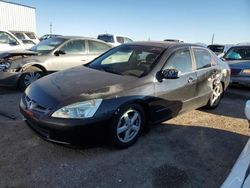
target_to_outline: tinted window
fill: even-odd
[[[138,77],[143,76],[149,73],[155,65],[157,62],[157,58],[160,56],[164,49],[163,48],[155,47],[143,46],[127,45],[123,45],[125,46],[120,46],[112,49],[108,52],[94,60],[91,64],[87,65],[91,68],[116,74],[123,75],[130,75]]]
[[[167,61],[166,65],[165,65],[164,69],[177,69],[179,72],[179,74],[183,74],[185,73],[192,72],[192,62],[190,53],[189,49],[181,49],[183,50],[179,50],[173,53]]]
[[[112,48],[107,45],[103,43],[95,41],[90,41],[90,40],[88,41],[89,45],[89,52],[92,53],[102,53],[110,49],[110,48]]]
[[[5,32],[0,32],[0,43],[5,44],[14,44],[15,43],[16,44],[17,43],[16,39],[7,33]]]
[[[223,53],[224,49],[224,46],[222,45],[209,45],[208,48],[214,52],[217,53]]]
[[[66,52],[66,54],[81,54],[85,53],[85,41],[83,40],[73,40],[75,41],[70,41],[64,45],[61,49],[61,50]]]
[[[100,35],[99,34],[98,39],[106,42],[110,42],[113,43],[114,41],[114,37],[111,35]]]
[[[250,60],[250,46],[247,46],[243,47],[236,47],[230,48],[226,55],[223,57],[227,60]]]
[[[201,69],[205,68],[210,67],[213,62],[213,59],[209,51],[206,50],[201,48],[195,48],[193,49],[194,53],[196,62],[196,65],[198,70]]]

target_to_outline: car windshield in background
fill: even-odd
[[[129,75],[139,77],[147,75],[150,72],[157,62],[158,57],[159,57],[164,50],[163,48],[157,47],[144,46],[130,45],[122,45],[111,50],[98,58],[88,65],[87,66],[91,68],[116,74],[121,75]]]
[[[106,42],[114,42],[114,37],[111,35],[100,35],[99,34],[98,39]]]
[[[229,50],[224,57],[227,60],[250,60],[250,46],[246,46],[248,47],[234,47],[230,49]]]
[[[52,51],[60,45],[66,40],[62,38],[49,38],[51,39],[44,40],[42,41],[38,44],[32,47],[30,50],[33,51],[40,53],[48,53]]]
[[[223,53],[224,49],[224,46],[222,45],[209,45],[208,48],[214,52],[217,53]]]

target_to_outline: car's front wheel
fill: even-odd
[[[119,111],[119,112],[115,117],[113,122],[110,128],[110,138],[114,146],[121,149],[124,148],[128,147],[134,144],[140,135],[142,131],[142,129],[145,123],[145,117],[143,109],[140,105],[134,104],[127,106]]]
[[[21,76],[19,80],[19,89],[23,91],[33,82],[39,79],[45,75],[43,71],[40,69],[36,67],[31,67],[25,70],[24,71]]]

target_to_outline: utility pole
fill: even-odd
[[[211,44],[215,43],[214,42],[214,32],[212,36],[212,40]]]
[[[51,21],[49,27],[50,25],[50,34],[52,34],[52,28],[53,26]]]

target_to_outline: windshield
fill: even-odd
[[[51,39],[44,40],[39,43],[31,48],[30,50],[33,51],[40,53],[48,53],[52,51],[60,45],[65,41],[66,41],[66,39],[60,38],[49,38]]]
[[[250,60],[250,46],[245,46],[247,47],[234,47],[230,49],[229,50],[224,57],[227,60]]]
[[[110,42],[113,43],[114,41],[114,37],[111,35],[100,35],[99,34],[98,39],[106,42]]]
[[[150,72],[157,62],[158,57],[159,57],[164,50],[164,48],[147,46],[125,45],[123,45],[112,49],[103,55],[93,61],[91,64],[87,65],[89,67],[95,69],[112,73],[122,75],[129,75],[139,77],[146,75]]]

